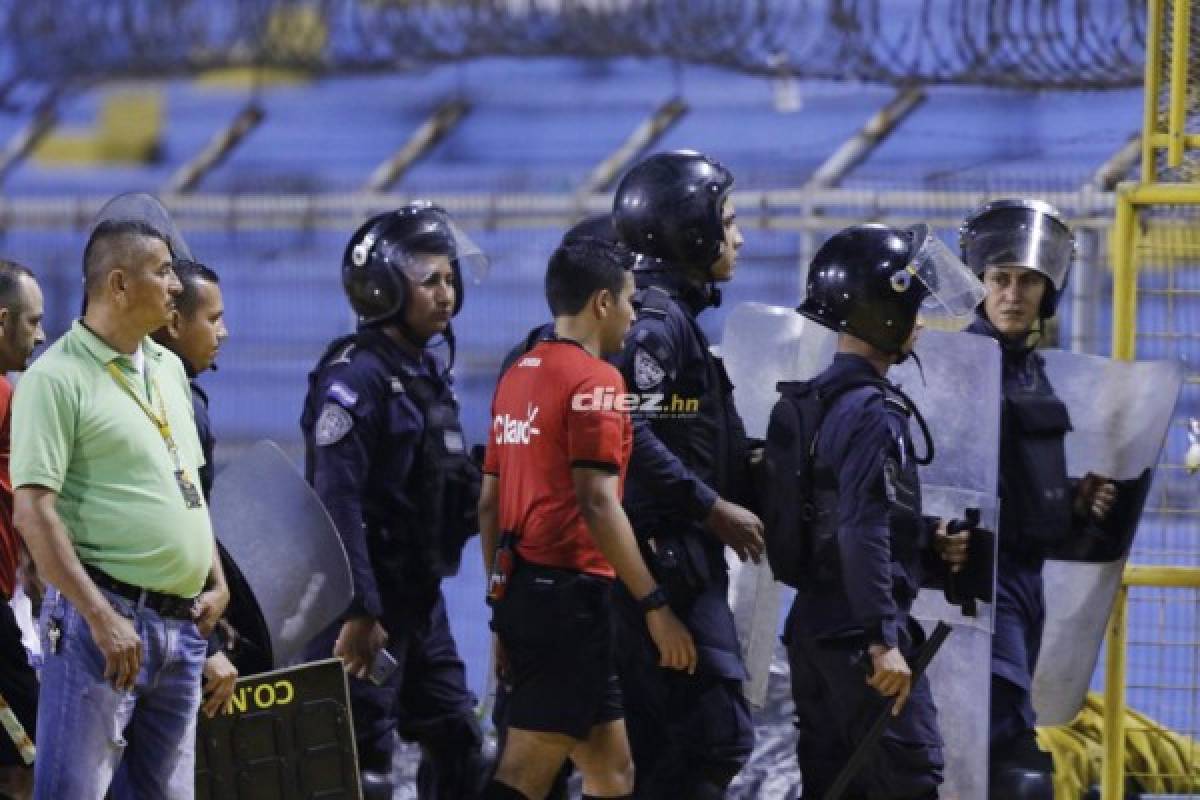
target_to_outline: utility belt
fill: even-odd
[[[725,578],[727,568],[724,559],[723,546],[710,545],[704,540],[707,535],[699,532],[680,534],[656,534],[638,540],[645,561],[657,583],[664,588],[673,604],[685,605],[709,588],[720,584]]]
[[[85,571],[97,587],[121,596],[133,602],[136,608],[146,608],[158,613],[161,617],[189,621],[193,620],[193,612],[195,597],[187,598],[143,588],[121,581],[90,565],[84,564]]]

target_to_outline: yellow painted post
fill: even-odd
[[[1109,624],[1107,642],[1104,699],[1104,758],[1102,776],[1102,800],[1123,800],[1125,738],[1124,732],[1126,662],[1126,615],[1129,589],[1123,582],[1117,594]]]
[[[1155,153],[1156,149],[1155,136],[1158,130],[1158,105],[1161,88],[1162,53],[1159,47],[1163,33],[1164,0],[1149,0],[1148,8],[1144,81],[1144,109],[1142,147],[1142,160],[1141,183],[1146,184],[1152,182],[1156,176],[1155,163]]]
[[[1113,306],[1112,357],[1119,360],[1132,360],[1134,356],[1136,301],[1136,271],[1134,261],[1135,206],[1130,195],[1130,187],[1124,185],[1118,188],[1116,214],[1113,230],[1111,248],[1113,255]]]
[[[1169,116],[1168,125],[1170,138],[1168,148],[1168,165],[1173,168],[1180,167],[1183,163],[1188,85],[1187,74],[1190,38],[1191,0],[1173,0],[1173,20],[1171,66],[1171,84],[1169,88]]]

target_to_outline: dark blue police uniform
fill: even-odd
[[[992,662],[991,742],[994,760],[1004,758],[1003,751],[1023,737],[1032,737],[1035,721],[1031,697],[1032,683],[1045,620],[1045,605],[1042,568],[1049,549],[1069,536],[1073,525],[1072,503],[1073,489],[1066,472],[1064,439],[1070,425],[1067,411],[1047,378],[1042,360],[1033,348],[1005,337],[981,316],[967,330],[996,339],[1002,347],[1004,397],[1001,440],[999,549]]]
[[[355,594],[347,614],[375,616],[388,633],[388,647],[400,666],[382,687],[350,677],[356,739],[362,769],[385,773],[391,770],[391,731],[422,744],[423,757],[417,783],[421,798],[471,797],[477,786],[480,734],[474,714],[475,699],[466,686],[465,670],[450,632],[440,583],[457,570],[463,544],[477,529],[475,514],[480,473],[467,454],[449,374],[430,352],[410,353],[378,329],[364,328],[356,335],[334,341],[311,374],[301,423],[306,443],[306,474],[335,522],[350,561]],[[328,657],[340,628],[340,621],[309,645],[309,657]]]
[[[814,380],[820,394],[833,398],[817,435],[814,471],[816,518],[814,536],[816,542],[811,579],[798,592],[788,617],[784,639],[788,650],[798,729],[797,751],[806,796],[820,797],[832,783],[887,701],[866,684],[870,659],[866,649],[874,642],[898,648],[911,665],[925,637],[921,628],[909,615],[928,557],[932,523],[922,516],[920,490],[906,404],[890,391],[869,362],[858,355],[838,353],[832,365]],[[909,800],[936,797],[943,770],[942,743],[928,677],[922,676],[914,685],[901,715],[892,719],[848,794],[877,800]]]
[[[272,668],[272,661],[266,647],[270,635],[263,626],[261,614],[255,608],[252,591],[223,545],[217,540],[217,550],[230,594],[230,599],[223,618],[232,629],[234,635],[230,637],[222,626],[218,625],[210,636],[208,652],[210,656],[223,649],[242,677],[267,671]],[[209,398],[188,367],[195,424],[205,463],[199,470],[200,485],[206,500],[211,497],[215,468],[214,461],[215,439],[209,417]]]
[[[637,271],[636,318],[618,363],[630,391],[640,393],[643,399],[658,398],[660,411],[654,415],[634,412],[634,446],[623,501],[649,567],[668,594],[671,607],[692,633],[699,657],[695,675],[659,668],[657,651],[645,627],[644,614],[623,587],[618,587],[618,670],[626,700],[626,721],[637,773],[636,797],[717,797],[747,761],[754,747],[754,729],[741,684],[747,677],[728,597],[728,579],[724,545],[702,525],[719,495],[748,506],[747,444],[744,429],[733,403],[732,386],[719,359],[713,356],[695,315],[713,303],[708,290],[695,287],[672,272]]]

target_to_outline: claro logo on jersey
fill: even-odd
[[[597,387],[590,392],[579,393],[572,396],[571,410],[580,412],[599,411],[636,412],[650,416],[693,416],[699,412],[699,398],[688,398],[672,393],[669,398],[662,393],[617,393],[612,387]]]
[[[508,414],[495,415],[493,423],[494,444],[529,445],[532,437],[541,433],[534,425],[539,409],[531,403],[528,407],[525,419],[513,417]]]

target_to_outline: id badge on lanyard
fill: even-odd
[[[165,401],[155,379],[151,378],[148,386],[157,396],[159,409],[157,413],[149,404],[142,400],[128,380],[113,362],[109,362],[106,366],[108,372],[122,389],[132,398],[152,422],[162,437],[173,462],[173,474],[187,509],[198,509],[203,507],[202,497],[197,487],[187,474],[172,434],[165,407]]]

